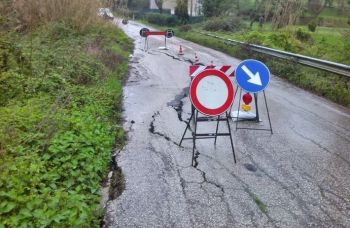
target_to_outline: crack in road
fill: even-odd
[[[250,190],[249,183],[247,183],[232,172],[226,168],[226,167],[217,160],[212,157],[203,154],[203,158],[204,157],[211,160],[216,163],[220,165],[220,167],[230,174],[234,179],[238,181],[245,190],[245,192],[249,191],[250,192],[254,195],[256,195]],[[276,224],[274,224],[274,220],[275,221],[268,213],[263,213],[268,219],[270,223],[272,223],[276,228]],[[263,170],[259,169],[260,170],[263,172],[264,172]],[[250,220],[253,222],[253,219]],[[287,188],[284,189],[288,190]],[[249,195],[248,192],[247,194]],[[219,184],[218,186],[220,186]],[[254,162],[253,163],[254,165]],[[255,165],[256,167],[256,164]]]
[[[186,200],[189,204],[192,198],[188,196],[188,191],[192,191],[190,186],[188,190],[189,184],[198,184],[198,188],[202,190],[206,195],[206,199],[212,199],[212,197],[218,197],[222,203],[227,206],[224,207],[226,212],[227,217],[230,223],[234,224],[233,218],[234,217],[230,209],[229,203],[225,199],[225,191],[223,187],[218,184],[207,179],[206,174],[203,170],[197,168],[198,164],[197,159],[200,153],[197,151],[194,158],[195,162],[194,166],[183,167],[179,166],[179,169],[176,171],[178,175],[182,192]],[[162,161],[165,166],[165,171],[167,167],[175,171],[174,163],[173,159],[171,155],[165,155],[166,151],[158,152],[156,148],[150,143],[149,150],[154,152]],[[150,124],[149,132],[157,135],[161,136],[168,141],[172,141],[164,134],[157,131],[154,124],[157,118],[160,114],[159,110],[152,116],[152,120]],[[195,225],[195,220],[191,219],[191,224]],[[193,171],[197,169],[198,175]],[[211,207],[211,205],[209,204],[205,206]],[[214,189],[210,187],[208,187],[213,185]],[[214,190],[218,188],[218,191]]]
[[[170,54],[166,52],[159,51],[159,52],[171,57],[176,60],[180,61],[187,62],[191,63],[191,65],[200,65],[204,66],[205,64],[191,60],[190,58],[187,58],[183,56],[181,59],[179,55],[178,57],[179,54]]]
[[[187,87],[183,89],[181,93],[175,96],[174,100],[171,101],[167,103],[167,106],[171,106],[172,107],[177,111],[179,120],[182,121],[183,121],[182,117],[182,113],[183,109],[182,110],[183,104],[182,99],[186,97],[188,97],[189,91],[189,87]]]
[[[202,170],[198,168],[199,163],[198,160],[200,153],[198,149],[194,147],[195,155],[193,159],[194,163],[193,167],[201,173],[203,181],[199,183],[201,189],[210,197],[212,192],[208,192],[208,190],[202,184],[209,184],[220,190],[221,195],[216,195],[216,197],[220,197],[221,201],[226,204],[226,209],[228,216],[232,222],[233,215],[232,214],[229,203],[225,199],[225,188],[216,183],[209,181],[206,177],[206,173]],[[189,87],[185,87],[181,93],[175,96],[175,99],[168,103],[168,106],[172,106],[178,114],[178,118],[180,122],[185,122],[182,117],[182,107],[184,102],[180,101],[188,95]],[[269,223],[272,223],[275,227],[274,221],[268,214],[267,209],[263,210],[260,208],[265,208],[263,203],[256,196],[253,200],[257,205],[257,206],[261,211],[268,219]],[[186,195],[186,187],[188,182],[182,177],[180,170],[179,173],[181,182],[181,186],[185,195]],[[244,166],[248,171],[255,172],[258,170],[257,167],[251,164],[244,164]],[[241,180],[242,184],[246,186],[245,189],[249,189],[248,184]],[[191,128],[191,126],[187,121],[186,125]],[[254,224],[254,215],[251,220]],[[234,178],[239,179],[235,175]],[[192,129],[189,129],[193,134]]]
[[[149,131],[150,133],[158,135],[162,137],[168,141],[172,142],[177,145],[177,142],[172,141],[170,137],[166,136],[166,135],[159,132],[155,131],[155,127],[154,124],[156,116],[160,115],[159,111],[155,113],[152,117],[153,120],[152,120],[150,124]]]
[[[204,191],[208,197],[213,197],[213,191],[208,190],[205,186],[205,184],[211,185],[218,189],[221,193],[221,195],[214,195],[214,197],[219,197],[222,202],[226,204],[226,212],[231,220],[233,218],[229,203],[225,199],[225,191],[224,187],[207,179],[206,173],[198,168],[199,163],[198,159],[200,152],[195,148],[194,164],[193,168],[194,168],[201,173],[201,178],[194,181],[188,181],[182,172],[185,168],[183,167],[177,171],[182,191],[187,201],[192,200],[186,196],[188,190],[189,184],[199,184],[198,187]],[[310,209],[307,205],[305,201],[301,198],[299,194],[296,194],[280,181],[272,176],[258,165],[250,155],[247,156],[251,160],[251,164],[247,163],[242,165],[249,171],[255,173],[260,170],[266,178],[270,178],[275,183],[279,185],[296,199],[296,203],[300,206],[297,207],[306,213],[303,213],[313,222],[317,222],[317,217],[311,215],[306,212]],[[277,226],[276,222],[268,213],[267,209],[264,211],[264,204],[251,189],[249,183],[238,177],[233,173],[231,172],[219,162],[213,158],[203,154],[204,158],[209,158],[218,163],[235,179],[240,183],[250,197],[256,205],[261,213],[262,214],[267,217],[268,223],[272,226]],[[172,106],[175,110],[178,116],[179,122],[187,122],[183,120],[183,103],[182,99],[188,96],[188,87],[187,87],[171,101],[167,103],[168,106]],[[149,129],[150,133],[155,134],[162,137],[168,141],[172,140],[164,133],[160,132],[155,129],[155,122],[160,113],[159,111],[153,114]],[[155,148],[151,148],[153,152],[154,150],[164,163],[172,163],[174,166],[171,156],[165,158],[163,153],[155,151]],[[252,224],[255,224],[256,217],[255,213],[251,217]],[[298,216],[293,211],[289,210],[290,216]],[[328,215],[328,219],[332,222],[332,215]],[[309,224],[305,220],[304,224]],[[248,194],[248,190],[252,194]],[[326,215],[326,211],[322,212]],[[194,223],[191,218],[191,223]],[[172,169],[174,169],[173,165]]]

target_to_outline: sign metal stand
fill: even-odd
[[[270,73],[268,68],[261,62],[253,59],[249,59],[240,63],[237,67],[235,72],[236,80],[238,87],[240,87],[240,98],[243,89],[244,90],[249,93],[254,93],[255,108],[256,114],[254,118],[248,118],[240,117],[240,113],[245,114],[249,113],[245,111],[239,111],[241,100],[239,100],[237,115],[231,115],[232,118],[236,118],[236,130],[239,129],[267,130],[271,131],[271,134],[273,134],[272,129],[269,112],[266,99],[265,90],[269,83],[270,79]],[[249,128],[238,128],[238,120],[252,120],[258,122],[260,121],[258,107],[258,92],[263,91],[264,98],[268,117],[270,129]]]
[[[230,138],[231,145],[234,161],[236,164],[236,159],[234,150],[233,141],[231,133],[231,130],[229,122],[229,116],[227,112],[225,112],[226,116],[227,117],[220,117],[220,114],[216,117],[198,117],[198,111],[196,108],[194,114],[193,112],[188,122],[179,145],[181,146],[183,140],[192,140],[193,142],[192,155],[192,166],[194,166],[195,153],[194,153],[196,146],[196,139],[202,139],[215,138],[214,145],[216,145],[217,137],[220,136],[229,136]],[[198,122],[210,122],[213,121],[217,121],[216,129],[215,133],[197,133]],[[195,121],[194,132],[192,133],[192,137],[186,138],[185,139],[185,135],[190,126],[191,121],[194,115],[195,115]],[[218,133],[219,121],[226,121],[228,129],[228,133]]]
[[[232,116],[231,114],[231,118],[236,119],[236,132],[238,128],[239,129],[243,129],[260,130],[264,130],[271,131],[271,134],[273,134],[271,122],[266,98],[265,91],[263,90],[264,99],[268,117],[269,124],[270,128],[269,129],[253,128],[238,127],[238,124],[239,120],[248,121],[253,121],[260,122],[258,107],[258,93],[254,93],[255,112],[255,117],[251,118],[248,118],[240,117],[240,113],[244,113],[247,111],[240,111],[241,100],[239,100],[237,115],[236,116]],[[240,87],[240,93],[239,97],[241,97],[242,90]]]
[[[227,111],[232,104],[234,96],[234,89],[231,81],[225,73],[219,70],[213,69],[206,69],[195,76],[191,82],[189,93],[192,105],[192,113],[182,137],[179,145],[181,146],[183,140],[189,139],[193,140],[192,157],[192,166],[194,166],[195,156],[196,140],[199,139],[215,138],[214,145],[216,145],[217,136],[230,136],[232,151],[235,164],[236,160],[230,126],[229,121],[229,116]],[[215,133],[197,133],[198,122],[211,122],[213,121],[217,121]],[[218,133],[219,121],[226,121],[228,128],[228,132],[224,133]],[[194,131],[191,138],[185,138],[185,135],[190,126],[192,118],[194,118]],[[200,111],[205,117],[197,117]],[[225,113],[226,117],[220,117]]]

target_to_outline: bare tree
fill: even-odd
[[[302,0],[290,0],[283,2],[279,2],[275,11],[272,21],[271,29],[274,30],[278,29],[282,27],[291,25],[296,24],[299,19],[302,7]]]
[[[328,5],[331,6],[332,2],[332,0],[323,0],[323,4],[322,5],[321,0],[308,0],[308,9],[312,14],[314,19],[316,19],[323,10],[327,4]]]
[[[155,0],[155,2],[159,10],[160,14],[162,14],[163,9],[163,5],[166,0]]]
[[[266,0],[260,0],[260,3],[259,0],[256,0],[255,3],[253,11],[251,17],[250,28],[251,28],[253,24],[256,19],[257,18],[262,6],[265,1]]]
[[[273,0],[268,0],[266,4],[265,5],[264,19],[264,23],[266,23],[266,21],[271,10],[272,10],[274,3],[273,5]]]
[[[236,6],[236,10],[239,11],[240,9],[240,0],[232,0],[232,3]]]
[[[188,8],[188,0],[176,0],[175,14],[178,18],[178,20],[182,22],[184,24],[188,23],[189,19]]]
[[[163,7],[164,3],[168,2],[171,3],[175,3],[176,0],[154,0],[156,5],[157,5],[158,8],[161,15],[163,12]]]
[[[229,2],[232,0],[198,0],[198,3],[200,3],[202,7],[202,11],[205,17],[209,18],[214,17],[218,17],[226,13],[229,9]]]
[[[115,1],[109,0],[104,0],[108,2],[113,2],[113,9],[120,8],[126,8],[127,6],[127,1],[125,0],[113,0]]]

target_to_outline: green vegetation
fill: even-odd
[[[253,200],[256,204],[261,212],[264,214],[268,214],[268,212],[265,206],[259,198],[255,196],[252,192],[247,189],[245,190],[248,194]]]
[[[115,124],[121,120],[121,82],[127,71],[127,59],[133,48],[133,44],[122,31],[115,26],[97,17],[96,13],[99,3],[92,0],[73,0],[64,2],[56,0],[40,1],[1,1],[0,8],[1,17],[0,46],[0,209],[0,227],[100,227],[100,217],[103,213],[98,207],[101,196],[100,191],[102,181],[108,171],[111,159],[110,154],[112,148],[121,146],[124,142],[124,131]],[[51,9],[51,14],[46,14],[48,7],[60,7]],[[25,7],[22,3],[32,7],[35,2],[36,8]]]
[[[235,18],[230,18],[221,17],[217,18],[214,18],[210,20],[205,21],[203,24],[203,29],[207,31],[223,31],[228,32],[228,31],[232,32],[239,31],[243,29],[247,28],[245,24],[240,20]]]
[[[145,17],[148,22],[151,23],[156,24],[160,26],[164,26],[171,27],[176,26],[177,22],[177,20],[175,16],[173,15],[164,14],[154,13],[145,13]]]

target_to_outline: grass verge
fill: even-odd
[[[101,182],[107,173],[113,147],[120,147],[124,143],[123,130],[116,122],[121,121],[122,80],[128,69],[127,59],[133,48],[133,43],[120,29],[109,23],[93,23],[79,30],[59,22],[53,22],[41,26],[29,33],[9,32],[0,34],[1,57],[0,68],[0,145],[0,227],[100,227],[100,217],[103,212],[99,208]]]

